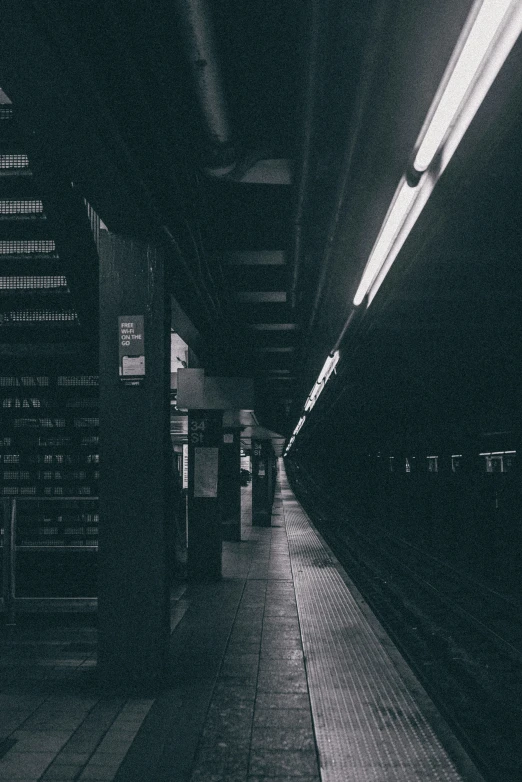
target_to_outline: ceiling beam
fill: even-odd
[[[294,331],[299,329],[299,325],[295,323],[249,323],[249,328],[256,331]]]
[[[260,251],[242,251],[226,253],[223,256],[224,262],[229,265],[246,265],[251,266],[259,265],[263,266],[268,265],[282,266],[286,265],[286,261],[285,252],[281,250],[264,250]]]
[[[237,291],[233,293],[233,297],[240,303],[285,303],[287,299],[287,295],[285,291]]]

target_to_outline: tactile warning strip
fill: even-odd
[[[322,782],[457,782],[463,779],[443,747],[385,649],[342,578],[329,552],[311,526],[306,515],[290,489],[282,465],[280,476],[285,517],[316,737],[320,760]]]

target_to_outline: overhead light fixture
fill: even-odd
[[[308,412],[312,409],[325,386],[332,373],[335,369],[340,358],[340,354],[339,350],[337,350],[328,356],[318,377],[305,403],[304,408],[305,412]]]
[[[413,166],[420,173],[429,167],[439,150],[443,150],[446,165],[457,147],[522,30],[522,3],[518,0],[482,0],[473,6],[433,102],[418,141]]]
[[[296,436],[297,435],[304,424],[306,419],[306,415],[303,415],[299,420],[294,430],[294,436]]]
[[[416,188],[409,185],[404,176],[400,182],[378,236],[370,255],[361,280],[353,300],[354,306],[359,306],[368,292],[373,281],[385,262],[396,237],[401,228],[418,192]]]
[[[431,194],[438,179],[446,167],[522,30],[522,0],[477,0],[472,8],[415,146],[413,164],[415,184],[409,182],[407,175],[403,176],[395,192],[392,202],[371,252],[353,300],[354,307],[361,305],[367,295],[367,307],[371,303]],[[436,158],[438,164],[432,165]]]
[[[340,351],[336,350],[328,356],[318,377],[304,405],[304,411],[295,428],[292,436],[286,448],[284,456],[288,453],[293,444],[297,435],[301,429],[305,422],[307,414],[312,409],[338,363],[340,358]]]

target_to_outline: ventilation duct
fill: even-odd
[[[240,145],[235,143],[233,139],[223,87],[223,82],[211,16],[207,0],[176,0],[176,6],[181,26],[186,52],[190,66],[197,98],[207,138],[209,148],[208,157],[203,166],[205,172],[211,176],[239,182],[261,184],[290,184],[292,180],[292,166],[289,160],[272,158],[267,154],[259,153],[239,154]]]

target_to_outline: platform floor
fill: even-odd
[[[94,678],[96,630],[88,615],[72,623],[63,618],[21,619],[11,638],[4,638],[0,650],[0,780],[27,782],[272,782],[479,782],[480,776],[328,548],[314,530],[289,487],[281,464],[270,529],[251,526],[250,487],[243,488],[243,541],[224,544],[222,582],[181,588],[173,594],[171,652],[173,679],[155,699],[98,691]]]

